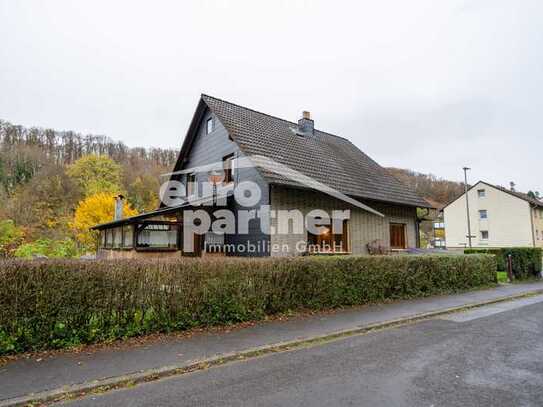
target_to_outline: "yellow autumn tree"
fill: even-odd
[[[98,235],[97,231],[90,230],[91,227],[101,223],[105,223],[113,220],[115,211],[115,197],[112,193],[100,192],[89,196],[80,202],[77,206],[72,224],[71,224],[76,234],[77,240],[88,249],[96,249]],[[125,203],[123,211],[123,217],[127,217],[137,215],[137,211]]]
[[[90,196],[102,192],[109,192],[114,193],[120,189],[122,177],[122,167],[109,157],[105,156],[91,154],[82,157],[67,167],[66,173],[79,184],[85,196]]]

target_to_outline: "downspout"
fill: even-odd
[[[534,210],[532,210],[536,208],[535,204],[532,208],[532,204],[529,204],[530,216],[531,226],[532,236],[533,246],[535,249],[536,245],[535,229],[534,220]]]

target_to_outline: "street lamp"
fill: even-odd
[[[468,190],[467,175],[467,171],[471,170],[471,168],[467,167],[463,167],[465,183],[464,182],[465,190],[466,206],[467,214],[468,240],[469,248],[472,248],[472,238],[471,231],[470,216],[469,203]]]

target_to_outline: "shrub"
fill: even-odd
[[[508,257],[510,254],[512,258],[512,269],[514,278],[521,280],[540,276],[542,268],[542,248],[527,248],[508,248],[486,249],[467,249],[463,252],[466,254],[491,254],[496,256],[497,266],[497,271],[507,271]]]
[[[0,257],[11,257],[16,248],[21,244],[23,240],[24,234],[21,228],[15,226],[15,224],[12,220],[9,219],[5,220],[0,220]]]
[[[51,258],[63,258],[76,257],[82,254],[78,248],[74,240],[67,238],[62,240],[39,239],[33,242],[23,244],[17,248],[14,252],[15,257],[25,258],[29,259],[35,256],[45,256]]]
[[[409,298],[463,290],[496,283],[496,264],[493,256],[381,256],[311,257],[280,259],[181,259],[173,261],[141,260],[107,261],[58,260],[7,260],[0,264],[0,353],[19,352],[103,341],[154,332],[162,332],[259,319],[265,316],[297,309],[321,309],[361,304],[389,299]]]
[[[497,267],[497,271],[507,271],[507,267],[506,258],[503,256],[502,249],[465,249],[463,254],[487,254],[496,256]]]

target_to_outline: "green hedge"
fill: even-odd
[[[0,263],[0,354],[69,346],[110,340],[155,332],[162,332],[259,319],[265,316],[297,309],[321,309],[361,304],[389,299],[410,298],[457,291],[493,284],[496,280],[494,256],[440,256],[382,256],[310,257],[283,259],[217,259],[213,260],[187,259],[172,261],[154,261],[11,260]]]
[[[498,271],[507,271],[507,259],[510,254],[512,257],[513,275],[515,279],[525,279],[539,277],[542,269],[542,252],[541,248],[499,248],[495,249],[465,249],[464,254],[491,254],[496,256]]]

